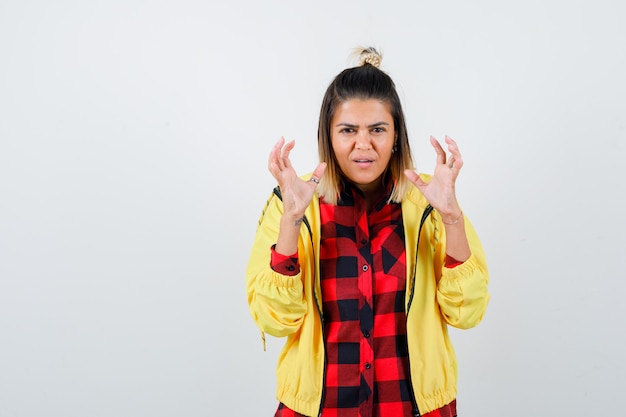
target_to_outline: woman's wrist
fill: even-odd
[[[281,220],[281,226],[292,226],[299,227],[302,223],[304,219],[304,215],[289,215],[285,213],[282,217]]]
[[[296,252],[298,247],[298,237],[300,233],[300,227],[303,221],[303,216],[300,217],[283,214],[281,220],[279,233],[275,249],[282,254],[290,254]]]
[[[459,214],[442,215],[442,222],[446,225],[455,225],[459,223],[459,222],[463,217],[463,212],[459,210]]]

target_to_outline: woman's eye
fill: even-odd
[[[352,128],[344,128],[340,130],[340,133],[353,133],[354,131],[354,129]]]
[[[380,127],[376,127],[371,130],[375,133],[381,133],[385,131],[384,128]]]

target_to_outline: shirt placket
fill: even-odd
[[[368,219],[362,199],[355,207],[357,216],[356,239],[359,255],[358,275],[359,297],[360,354],[360,364],[361,380],[359,393],[360,415],[365,416],[370,415],[373,404],[372,394],[374,385],[374,375],[373,324],[374,320],[373,313],[373,274]]]

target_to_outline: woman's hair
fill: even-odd
[[[387,181],[391,180],[394,186],[389,201],[400,202],[412,184],[403,173],[405,169],[414,169],[403,110],[393,81],[386,73],[379,69],[382,57],[373,47],[356,49],[355,54],[360,58],[360,65],[355,67],[346,69],[336,76],[326,91],[322,102],[318,128],[318,149],[320,161],[327,162],[327,167],[317,189],[318,193],[327,203],[336,204],[341,190],[342,182],[347,181],[340,169],[333,150],[331,140],[331,122],[336,110],[340,104],[351,99],[359,99],[363,100],[372,99],[378,100],[389,105],[395,128],[396,140],[388,167],[384,174]]]

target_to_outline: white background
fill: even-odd
[[[623,390],[626,385],[623,252],[626,247],[623,194],[626,124],[626,7],[621,0],[569,1],[266,1],[149,0],[67,1],[1,0],[0,13],[0,417],[171,416],[274,415],[274,364],[283,340],[268,338],[268,352],[263,352],[260,336],[248,313],[244,287],[244,270],[258,218],[274,182],[266,168],[267,153],[281,134],[298,142],[292,159],[302,174],[315,167],[317,119],[323,92],[334,76],[352,63],[348,58],[353,47],[372,44],[384,52],[382,67],[397,81],[419,170],[431,173],[435,158],[427,136],[456,138],[466,161],[457,185],[460,201],[482,238],[490,263],[492,300],[483,324],[473,330],[451,332],[460,362],[459,406],[460,416],[558,416],[621,415]]]

